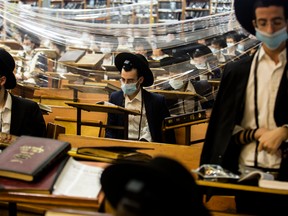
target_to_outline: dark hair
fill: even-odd
[[[211,43],[211,44],[215,45],[219,45],[221,49],[222,48],[225,48],[227,46],[226,41],[222,38],[216,38],[212,40]]]
[[[284,11],[284,15],[286,20],[288,19],[288,2],[285,0],[256,0],[254,4],[254,17],[253,17],[255,20],[256,16],[255,12],[257,8],[262,7],[276,6],[283,7]]]
[[[40,41],[39,37],[36,36],[31,34],[25,34],[24,37],[25,40],[30,40],[34,45],[35,43],[35,48],[39,47],[40,45]]]
[[[233,39],[233,41],[238,42],[238,39],[236,35],[234,34],[228,34],[226,37],[226,39]]]

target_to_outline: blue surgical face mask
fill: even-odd
[[[127,84],[123,83],[121,84],[121,88],[124,93],[124,94],[129,96],[134,94],[137,90],[137,84],[138,82],[134,83]]]
[[[272,34],[267,33],[259,30],[259,29],[256,28],[256,38],[264,43],[270,50],[274,50],[278,48],[281,44],[283,41],[287,40],[288,36],[287,32],[287,28],[285,25],[285,27],[276,32]]]
[[[228,47],[233,47],[235,44],[231,42],[229,43],[228,41],[227,46]]]
[[[243,44],[238,44],[237,49],[239,52],[244,52],[245,50],[245,48]]]

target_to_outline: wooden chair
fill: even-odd
[[[50,122],[48,122],[47,125],[47,138],[57,139],[58,135],[61,133],[65,134],[66,130],[67,129],[63,126]]]

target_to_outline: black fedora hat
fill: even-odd
[[[108,166],[103,172],[100,179],[105,196],[108,201],[116,211],[118,205],[123,198],[133,199],[136,203],[142,213],[156,212],[160,212],[165,215],[206,215],[210,215],[204,206],[202,200],[202,196],[194,179],[190,171],[189,171],[179,162],[170,158],[157,156],[147,163],[121,163]],[[136,185],[141,185],[141,187],[133,187]]]
[[[277,5],[284,6],[286,11],[288,9],[287,4],[288,6],[288,1],[286,0],[235,0],[234,3],[235,14],[238,21],[245,30],[254,35],[256,34],[255,29],[252,22],[255,17],[255,13],[254,8],[255,3],[259,1],[263,3],[263,5],[269,5],[267,4],[273,5]]]
[[[152,72],[149,67],[149,64],[147,60],[143,55],[139,54],[134,54],[126,52],[121,52],[123,53],[119,53],[115,58],[115,64],[118,70],[121,72],[123,65],[126,60],[128,60],[132,63],[133,67],[137,69],[140,75],[144,77],[144,81],[142,84],[142,86],[146,87],[151,86],[154,82],[154,77]]]
[[[0,48],[0,76],[5,76],[6,78],[6,82],[3,86],[7,89],[11,89],[15,88],[16,84],[16,79],[14,74],[15,62],[12,56],[4,49]]]

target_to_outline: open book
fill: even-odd
[[[273,181],[274,180],[274,176],[272,174],[268,173],[258,170],[253,170],[255,171],[251,171],[247,174],[245,174],[239,178],[238,182],[242,184],[253,185],[259,185],[259,182],[264,179],[267,180]]]
[[[92,163],[88,164],[82,163],[84,162],[77,161],[71,157],[70,157],[54,185],[53,194],[59,195],[70,196],[80,197],[93,198],[97,198],[101,190],[100,178],[103,171],[105,167],[100,167],[98,164],[94,165]]]
[[[118,106],[110,102],[106,101],[98,101],[100,102],[96,102],[96,104],[108,106],[112,106],[116,107]]]
[[[288,190],[288,182],[274,180],[262,179],[260,179],[258,185],[259,183],[259,187],[267,188],[276,189],[284,190]]]

